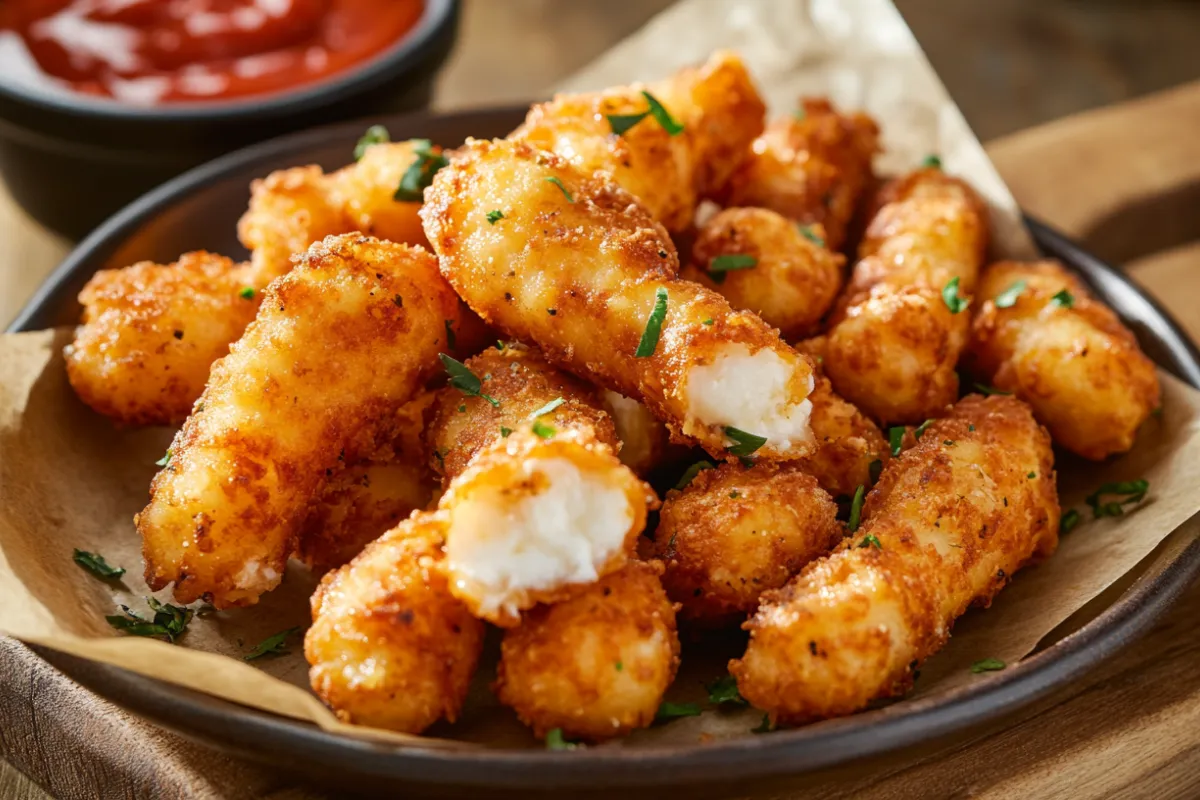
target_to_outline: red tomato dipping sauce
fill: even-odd
[[[276,93],[329,78],[375,56],[404,36],[416,23],[423,12],[423,0],[0,0],[0,78],[51,90],[64,89],[139,106],[224,100]]]

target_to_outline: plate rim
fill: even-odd
[[[1151,567],[1115,601],[1085,626],[1011,668],[954,691],[798,729],[720,742],[639,749],[595,748],[564,754],[535,749],[432,749],[359,740],[324,731],[312,723],[278,716],[116,668],[36,646],[39,655],[82,685],[161,726],[218,749],[268,763],[307,764],[310,769],[338,769],[375,781],[482,790],[558,790],[719,783],[793,776],[916,745],[996,719],[1024,707],[1104,661],[1146,631],[1200,573],[1200,515],[1179,527],[1190,540],[1171,557],[1157,549],[1147,556]],[[100,262],[138,226],[159,213],[162,207],[259,161],[357,135],[371,119],[314,128],[253,145],[201,165],[147,193],[111,217],[75,247],[43,283],[6,329],[10,332],[37,330],[79,273]],[[1135,316],[1166,354],[1163,366],[1193,386],[1200,387],[1200,351],[1165,310],[1122,273],[1045,224],[1025,218],[1044,253],[1063,260],[1094,284],[1123,315]],[[408,128],[473,120],[500,127],[524,115],[525,106],[498,106],[447,113],[423,112],[386,116],[383,123]]]

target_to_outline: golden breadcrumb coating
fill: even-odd
[[[329,193],[332,201],[341,207],[351,227],[346,232],[357,230],[372,236],[398,243],[428,246],[418,215],[421,203],[400,201],[394,196],[405,174],[418,158],[414,150],[416,141],[378,143],[368,146],[360,159],[328,176]],[[439,154],[442,150],[435,146],[430,151]]]
[[[483,646],[484,628],[449,592],[439,566],[445,521],[436,514],[417,513],[372,543],[350,563],[326,575],[312,598],[313,623],[305,636],[305,656],[311,666],[310,679],[313,690],[344,721],[417,735],[439,720],[455,721],[461,710]]]
[[[715,53],[702,67],[683,69],[661,83],[610,88],[593,94],[559,95],[549,102],[532,106],[525,123],[509,137],[560,155],[586,174],[605,170],[625,190],[637,197],[654,218],[673,233],[689,228],[699,198],[724,184],[763,127],[764,106],[739,56],[724,51]],[[649,91],[684,129],[674,136],[650,115],[618,136],[606,116],[641,114],[649,109],[643,91]]]
[[[706,626],[719,626],[741,621],[758,606],[759,596],[766,590],[779,588],[811,561],[828,553],[843,537],[844,528],[836,518],[838,507],[813,477],[794,465],[756,465],[748,469],[733,462],[699,472],[682,491],[671,491],[664,500],[655,536],[655,555],[667,564],[663,582],[669,597],[681,605],[680,619]]]
[[[565,738],[599,742],[651,725],[678,666],[679,647],[674,608],[660,584],[661,564],[632,561],[622,569],[552,605],[540,605],[524,614],[519,625],[505,632],[494,690],[502,703],[514,709],[522,721],[540,737],[558,727]]]
[[[69,381],[81,399],[95,410],[122,425],[167,425],[183,421],[206,384],[212,363],[223,355],[254,318],[261,297],[251,269],[221,256],[201,251],[183,254],[177,262],[165,266],[144,261],[123,269],[99,271],[91,278],[78,297],[84,309],[82,324],[76,331],[75,341],[64,350]]]
[[[613,420],[620,446],[618,455],[621,461],[640,476],[645,476],[658,467],[670,461],[678,448],[671,446],[669,430],[639,401],[609,390],[601,390],[602,405]]]
[[[811,397],[813,405],[811,423],[817,447],[813,454],[794,463],[806,472],[814,476],[821,487],[835,497],[843,495],[852,496],[859,485],[868,486],[872,484],[872,463],[880,462],[874,469],[880,471],[890,456],[889,445],[878,427],[858,409],[834,392],[828,378],[819,376]]]
[[[729,427],[768,439],[754,455],[769,461],[806,456],[812,447],[807,396],[812,388],[812,365],[780,340],[777,333],[750,312],[734,312],[721,296],[694,283],[674,280],[679,264],[669,237],[632,198],[601,173],[585,177],[556,156],[539,152],[522,143],[469,141],[436,176],[421,213],[444,275],[477,314],[509,336],[537,345],[549,361],[621,394],[641,400],[678,435],[694,438],[716,457],[726,457]],[[636,355],[657,303],[667,306],[653,351],[643,358]],[[499,209],[505,216],[490,224],[485,215]]]
[[[876,419],[885,422],[916,423],[936,414],[954,400],[958,393],[957,361],[968,340],[970,322],[967,307],[950,308],[958,300],[969,302],[983,261],[987,242],[986,207],[969,186],[937,169],[925,168],[885,185],[876,199],[877,210],[860,245],[860,259],[830,321],[824,367],[838,393]]]
[[[716,213],[699,231],[692,250],[692,262],[683,268],[680,277],[697,282],[723,295],[734,308],[752,311],[775,328],[788,340],[812,334],[836,298],[841,285],[844,256],[830,251],[816,242],[823,241],[824,229],[819,225],[812,226],[807,235],[794,223],[774,211],[758,208],[732,208]],[[733,262],[735,268],[722,271],[735,257],[753,260],[753,266],[744,269],[739,262]]]
[[[798,113],[773,120],[760,137],[753,142],[749,158],[742,164],[718,198],[725,206],[751,206],[771,209],[792,220],[824,226],[829,247],[839,251],[847,239],[847,231],[860,200],[872,180],[872,158],[879,149],[879,128],[872,118],[862,112],[843,116],[824,98],[803,98]]]
[[[911,686],[915,669],[946,642],[953,622],[973,604],[985,606],[1021,566],[1052,553],[1057,544],[1059,511],[1050,438],[1023,402],[1012,397],[972,395],[957,403],[945,418],[932,423],[916,445],[891,461],[863,507],[862,524],[831,556],[807,566],[788,586],[765,595],[760,609],[745,626],[752,635],[744,657],[729,664],[742,695],[778,723],[794,724],[857,712],[873,700],[903,693]]]
[[[435,259],[422,249],[382,242],[356,234],[329,238],[310,247],[294,270],[268,286],[258,316],[227,356],[216,363],[198,407],[174,439],[167,464],[152,482],[150,503],[136,519],[143,540],[147,583],[156,591],[175,581],[175,598],[184,604],[205,596],[217,608],[251,604],[280,581],[308,507],[322,489],[326,470],[361,457],[370,442],[357,442],[380,420],[387,419],[419,390],[446,341],[444,321],[456,312],[456,297],[437,271]]]
[[[1046,425],[1056,443],[1084,457],[1096,460],[1131,449],[1139,427],[1162,402],[1155,365],[1142,353],[1133,334],[1107,306],[1093,298],[1085,285],[1055,261],[1029,263],[1001,262],[986,269],[980,289],[980,300],[985,301],[973,322],[969,364],[972,372],[1001,390],[1013,393],[1031,404],[1038,419]],[[996,298],[1022,281],[1025,287],[1005,308],[997,308]]]
[[[586,429],[558,429],[549,415],[527,424],[478,453],[461,473],[450,482],[438,505],[448,518],[445,568],[452,592],[477,616],[504,627],[516,625],[522,611],[540,602],[551,602],[624,566],[635,547],[650,508],[658,506],[654,492],[619,461],[611,449]]]
[[[471,396],[452,386],[438,390],[425,435],[431,467],[440,474],[445,485],[462,472],[479,452],[502,439],[506,430],[511,433],[530,421],[532,414],[561,398],[563,402],[539,418],[558,430],[577,430],[587,432],[615,451],[620,447],[612,420],[603,408],[594,388],[549,364],[537,350],[505,341],[503,350],[491,346],[464,363],[481,380],[481,392],[498,401],[498,407],[482,397]]]

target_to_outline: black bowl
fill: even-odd
[[[1144,571],[1110,606],[1082,628],[1003,672],[966,687],[803,728],[720,743],[633,750],[603,748],[564,753],[517,749],[434,750],[360,741],[104,665],[35,647],[46,660],[91,690],[182,735],[242,757],[273,764],[344,792],[405,789],[406,796],[535,797],[592,797],[661,798],[670,790],[695,798],[801,786],[822,779],[828,771],[858,759],[929,742],[961,742],[964,731],[1001,718],[1077,678],[1142,634],[1200,573],[1200,518],[1193,518],[1146,559]],[[245,206],[249,181],[274,169],[312,162],[331,169],[347,162],[360,132],[370,123],[384,122],[396,138],[425,137],[450,147],[467,137],[503,136],[523,119],[525,109],[499,109],[447,115],[417,114],[329,127],[262,144],[193,170],[135,202],[96,231],[64,261],[9,328],[20,332],[78,321],[77,292],[96,270],[142,260],[170,261],[187,249],[208,248],[236,258],[245,254],[235,238],[236,220]],[[1028,221],[1041,250],[1073,267],[1131,326],[1144,349],[1159,365],[1200,389],[1200,352],[1168,314],[1120,273],[1044,225]]]
[[[186,170],[246,145],[312,126],[375,114],[414,110],[428,106],[435,74],[450,52],[458,27],[459,0],[425,0],[424,12],[412,30],[383,53],[331,79],[286,92],[232,101],[142,108],[97,100],[83,95],[50,94],[12,83],[0,73],[0,171],[15,199],[35,220],[72,239],[80,239],[113,213],[147,191]]]

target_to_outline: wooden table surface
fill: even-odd
[[[1192,611],[1200,600],[1198,585],[1137,644],[1074,684],[997,725],[971,733],[952,744],[877,759],[814,778],[802,796],[825,798],[979,797],[1190,798],[1200,795],[1200,624]],[[1200,337],[1200,108],[1199,82],[1136,101],[1082,114],[993,141],[987,149],[1023,206],[1080,239],[1099,255],[1125,263],[1129,272],[1167,307],[1193,336]],[[17,643],[0,638],[0,760],[0,798],[127,796],[133,797],[314,798],[322,794],[289,781],[287,776],[222,756],[163,732],[93,696],[30,655]],[[0,320],[7,319],[67,247],[32,224],[0,193]],[[659,3],[611,5],[617,10],[600,16],[609,42],[635,28]],[[484,11],[467,17],[464,43],[495,30]],[[524,78],[521,97],[531,95],[561,72]],[[456,105],[452,72],[443,83],[442,105]],[[560,59],[574,68],[597,53],[574,52]],[[55,703],[55,714],[43,712],[47,703]]]

